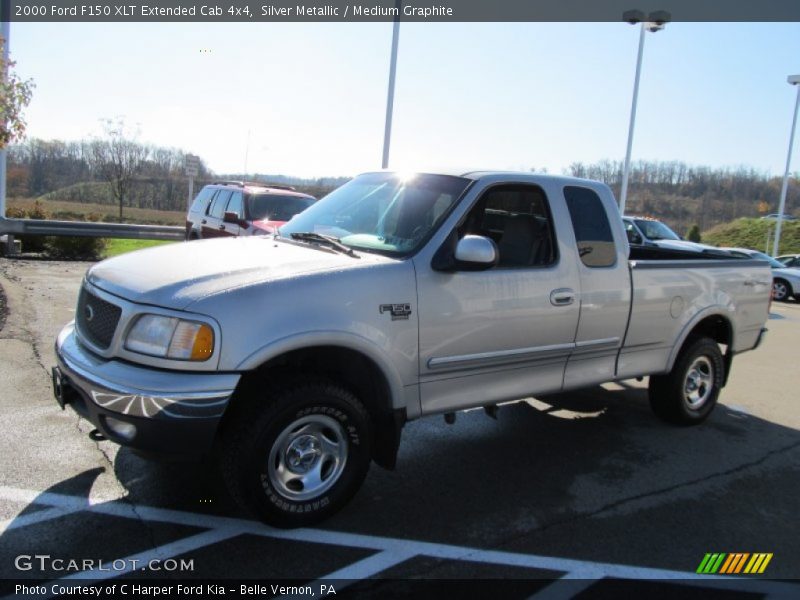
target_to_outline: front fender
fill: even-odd
[[[376,364],[385,377],[388,384],[393,409],[406,408],[410,417],[419,412],[418,385],[406,386],[396,368],[379,346],[367,339],[350,332],[331,330],[300,333],[272,341],[249,355],[237,366],[236,371],[252,371],[271,360],[293,351],[315,347],[326,346],[340,347],[358,352]]]

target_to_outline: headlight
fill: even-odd
[[[138,353],[180,360],[203,361],[208,359],[213,354],[214,342],[214,334],[212,328],[204,323],[157,315],[147,314],[138,317],[128,334],[125,341],[125,348]]]

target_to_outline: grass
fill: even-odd
[[[108,258],[141,249],[159,246],[176,242],[160,240],[115,239],[108,239],[105,250],[102,255],[102,258]]]
[[[776,220],[766,219],[741,218],[734,221],[716,226],[703,233],[701,242],[724,247],[741,247],[765,251],[769,234],[769,254],[772,250],[772,241],[776,224]],[[783,221],[779,254],[789,254],[800,253],[800,221]]]
[[[41,199],[40,203],[53,220],[86,220],[87,215],[92,214],[99,217],[99,220],[106,222],[118,222],[118,205],[108,204],[99,204]],[[186,212],[166,211],[125,207],[123,211],[124,222],[130,223],[181,226],[185,224]],[[31,198],[9,198],[7,207],[30,211],[33,207],[35,199]]]

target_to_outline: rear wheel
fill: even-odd
[[[232,496],[244,508],[270,524],[281,527],[307,526],[328,517],[344,506],[360,487],[369,468],[371,434],[368,414],[359,400],[351,392],[333,383],[321,379],[286,385],[275,393],[269,403],[264,406],[251,397],[248,409],[241,411],[227,427],[223,439],[221,458],[222,472]]]
[[[665,375],[651,376],[649,384],[649,396],[651,407],[656,414],[665,421],[682,425],[690,425],[699,424],[707,418],[716,404],[724,377],[724,361],[718,344],[710,338],[698,338],[684,349],[670,372]]]

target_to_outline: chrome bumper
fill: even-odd
[[[211,448],[218,424],[239,381],[241,374],[169,371],[137,366],[126,362],[103,359],[89,352],[77,341],[73,323],[69,323],[60,333],[56,342],[57,367],[53,369],[53,389],[60,406],[68,404],[78,413],[95,424],[104,436],[118,443],[151,452],[175,454],[196,454],[204,452]],[[113,424],[123,422],[135,426],[135,434],[131,437],[120,436]]]

